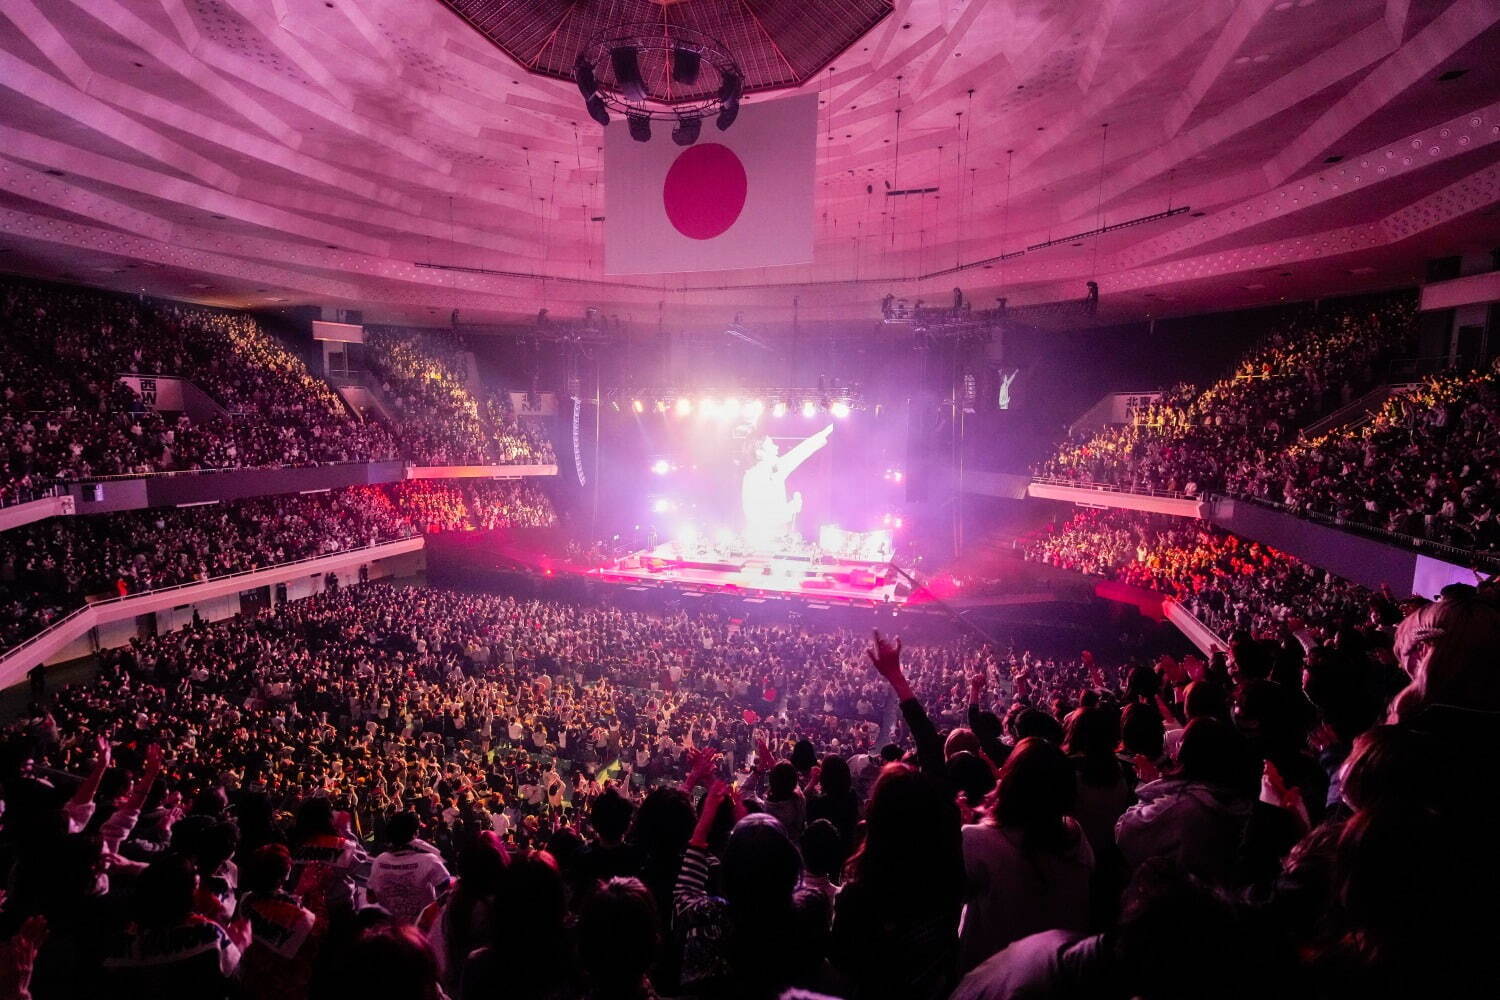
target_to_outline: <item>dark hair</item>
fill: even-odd
[[[442,915],[447,949],[445,963],[448,969],[460,969],[465,958],[480,942],[472,939],[474,911],[481,902],[496,900],[502,891],[510,859],[496,834],[487,831],[469,841],[460,855],[459,878]]]
[[[137,921],[144,927],[152,929],[167,929],[188,920],[194,909],[194,896],[198,883],[195,867],[189,858],[176,854],[170,854],[151,863],[138,879],[133,896]]]
[[[1207,992],[1241,996],[1249,995],[1239,981],[1255,973],[1241,960],[1248,950],[1240,940],[1234,908],[1227,898],[1163,858],[1150,859],[1137,870],[1124,897],[1118,928],[1112,937],[1120,968],[1122,993],[1158,1000],[1196,1000]],[[1211,982],[1215,989],[1204,990]]]
[[[786,760],[781,760],[772,766],[767,777],[767,797],[771,800],[780,800],[790,798],[797,788],[798,772],[794,764]]]
[[[1131,668],[1127,676],[1125,694],[1127,699],[1153,701],[1161,689],[1161,679],[1152,667],[1141,664],[1137,664]]]
[[[284,845],[268,844],[257,849],[245,863],[241,871],[241,882],[244,888],[250,891],[266,893],[278,890],[285,884],[292,868],[290,853]]]
[[[822,761],[819,779],[819,785],[824,795],[831,798],[844,797],[851,793],[853,784],[851,772],[847,762],[844,758],[835,754],[829,754]]]
[[[795,952],[794,893],[801,875],[801,857],[779,821],[767,813],[751,813],[735,824],[727,841],[720,870],[723,893],[729,905],[730,927],[728,946],[731,962],[738,977],[762,985],[783,983]]]
[[[416,814],[410,811],[404,811],[393,816],[387,823],[385,831],[386,838],[392,846],[401,847],[410,843],[416,836],[420,826],[420,822]]]
[[[1063,728],[1055,717],[1043,710],[1032,708],[1026,708],[1018,712],[1014,720],[1014,737],[1018,741],[1030,738],[1042,738],[1060,746],[1063,739]]]
[[[303,802],[298,810],[295,823],[289,838],[293,844],[300,844],[314,836],[336,834],[333,820],[334,812],[331,800],[325,797],[319,796]]]
[[[1222,685],[1210,679],[1201,679],[1189,683],[1185,689],[1184,706],[1188,720],[1206,717],[1216,718],[1222,721],[1229,721],[1229,708],[1227,695]]]
[[[987,803],[991,821],[1000,827],[1020,831],[1023,848],[1028,851],[1051,852],[1064,850],[1071,840],[1064,817],[1073,807],[1077,790],[1074,772],[1066,757],[1058,747],[1044,740],[1029,738],[1020,742],[1009,756],[999,776],[998,782]]]
[[[1372,728],[1356,738],[1346,761],[1341,795],[1355,810],[1381,807],[1416,808],[1447,805],[1457,791],[1454,769],[1449,762],[1443,760],[1437,742],[1428,734],[1404,727],[1385,725]]]
[[[597,797],[591,807],[589,816],[591,825],[600,838],[611,843],[616,843],[623,839],[630,826],[635,807],[618,790],[611,788],[606,790]]]
[[[1080,778],[1089,785],[1100,787],[1112,787],[1124,779],[1114,752],[1120,740],[1120,719],[1114,712],[1103,708],[1092,707],[1076,709],[1068,715],[1064,723],[1064,739],[1062,748],[1066,754],[1073,758]]]
[[[1165,731],[1161,713],[1155,705],[1143,702],[1127,705],[1122,715],[1120,729],[1121,746],[1126,752],[1144,755],[1154,760],[1163,755]]]
[[[790,761],[799,773],[806,774],[818,763],[816,750],[812,742],[804,737],[797,741],[793,748]]]
[[[865,839],[845,866],[846,883],[857,883],[870,893],[877,907],[890,907],[892,912],[931,912],[934,908],[955,911],[961,905],[964,879],[961,835],[957,807],[951,795],[930,778],[908,764],[886,764],[875,783],[866,810]]]
[[[984,801],[996,784],[995,774],[989,763],[976,754],[965,750],[954,754],[945,762],[949,780],[955,788],[964,794],[969,804],[976,806]]]
[[[679,857],[691,837],[696,820],[696,814],[690,797],[678,788],[657,788],[648,793],[635,813],[629,836],[631,842],[642,850],[648,859],[674,859]]]
[[[372,1000],[431,1000],[439,995],[437,962],[429,943],[414,926],[383,921],[361,931],[343,956],[343,971],[337,978],[342,994]]]
[[[828,819],[818,819],[809,824],[803,833],[800,844],[803,861],[808,872],[819,877],[832,877],[844,859],[844,849],[842,837],[837,827]]]
[[[596,994],[619,995],[639,987],[653,964],[659,940],[658,912],[652,895],[642,882],[634,878],[612,878],[599,886],[586,900],[578,916],[577,934],[581,963],[589,982]]]
[[[1217,719],[1201,718],[1192,720],[1185,729],[1179,754],[1182,777],[1186,779],[1251,792],[1258,780],[1257,764],[1244,739],[1232,726]]]

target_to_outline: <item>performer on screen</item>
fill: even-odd
[[[746,524],[746,539],[752,548],[772,546],[794,532],[795,517],[802,509],[802,494],[795,491],[788,500],[786,486],[788,477],[804,462],[827,443],[834,426],[830,423],[824,429],[800,442],[783,455],[768,435],[756,444],[754,464],[745,472],[742,483],[742,501]]]

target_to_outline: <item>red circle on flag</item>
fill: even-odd
[[[722,144],[705,143],[686,148],[677,158],[667,172],[663,188],[663,203],[669,220],[677,231],[692,239],[705,240],[718,236],[731,227],[739,217],[745,204],[748,186],[745,168],[735,153]]]

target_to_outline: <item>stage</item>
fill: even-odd
[[[632,583],[700,593],[730,593],[749,598],[759,594],[766,598],[793,599],[864,606],[904,605],[908,588],[887,562],[834,556],[806,547],[769,552],[755,552],[668,543],[621,558],[610,566],[589,569],[586,575],[607,583]]]

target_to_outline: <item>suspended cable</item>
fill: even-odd
[[[1103,228],[1102,213],[1102,188],[1106,159],[1108,128],[1108,123],[1102,124],[1101,151],[1098,175],[1096,210],[1096,228]]]

